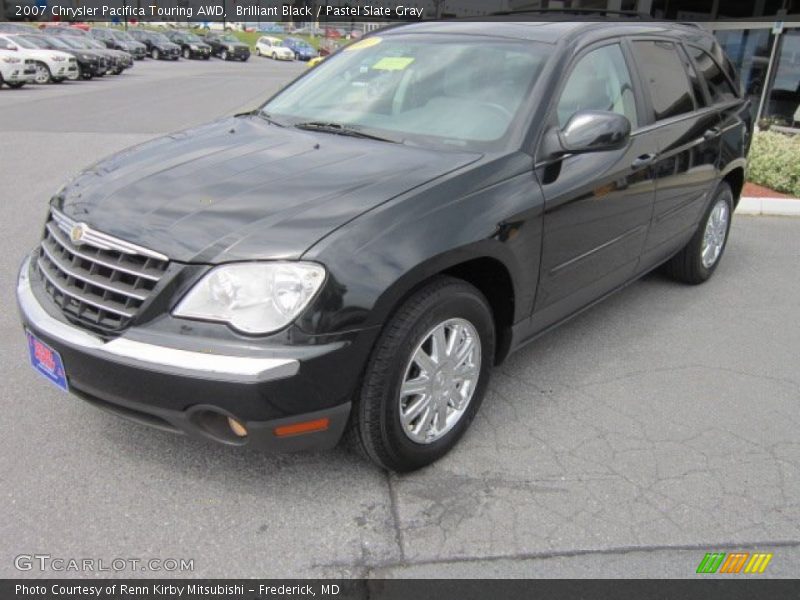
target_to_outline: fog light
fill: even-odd
[[[227,419],[229,427],[234,434],[238,437],[242,438],[247,437],[248,433],[246,427],[240,422],[232,417],[228,417]]]
[[[329,426],[329,417],[287,425],[276,427],[274,430],[274,434],[278,437],[284,437],[327,430]]]

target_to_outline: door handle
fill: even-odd
[[[704,132],[703,137],[705,141],[710,141],[716,138],[721,135],[721,129],[718,127],[714,127]]]
[[[646,167],[652,164],[655,160],[657,156],[654,152],[649,154],[645,154],[638,157],[632,162],[631,167],[636,170]]]

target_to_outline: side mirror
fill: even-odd
[[[16,51],[18,50],[17,46],[10,42],[7,42],[5,46],[6,51],[7,50]]]
[[[579,112],[572,116],[564,128],[560,130],[553,128],[545,134],[544,147],[547,157],[557,157],[566,154],[573,154],[614,150],[623,148],[627,144],[630,137],[631,127],[630,121],[624,116],[613,112],[588,110]]]

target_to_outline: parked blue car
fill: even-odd
[[[307,61],[319,55],[313,47],[303,40],[298,38],[289,37],[283,40],[284,46],[289,48],[294,52],[296,61],[297,60]]]

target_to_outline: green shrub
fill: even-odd
[[[748,180],[752,182],[772,189],[776,191],[800,197],[800,136],[791,136],[776,132],[768,131],[755,133],[749,155],[749,165]]]

